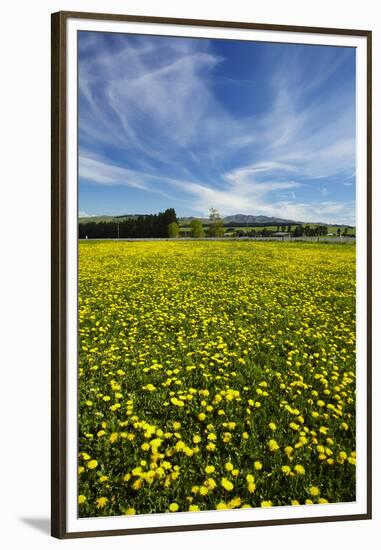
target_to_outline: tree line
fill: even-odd
[[[277,236],[282,236],[278,234],[283,233],[292,237],[301,237],[306,236],[308,237],[327,236],[328,232],[328,225],[319,225],[312,227],[309,225],[298,224],[292,230],[291,226],[280,226],[281,232],[278,227],[276,232]],[[258,229],[244,230],[239,230],[234,232],[234,236],[243,237],[241,236],[258,237],[267,237],[274,236],[274,231],[264,227]],[[339,227],[336,232],[337,237],[345,236],[353,237],[354,235],[348,233],[348,228],[346,227],[342,229]]]
[[[154,238],[175,238],[180,236],[180,228],[176,212],[174,208],[170,208],[162,212],[155,214],[142,215],[124,219],[120,221],[88,222],[79,222],[79,238],[83,239]],[[196,238],[201,238],[206,236],[213,237],[220,237],[224,236],[224,225],[217,209],[211,208],[209,212],[209,221],[206,231],[201,221],[197,219],[193,219],[190,224],[190,236]]]
[[[79,239],[99,239],[108,238],[112,239],[119,238],[165,238],[169,236],[169,226],[173,223],[177,223],[176,209],[170,208],[162,212],[123,219],[119,222],[114,221],[110,222],[79,222]]]
[[[274,231],[266,227],[237,230],[231,233],[232,228],[224,227],[224,223],[218,211],[210,207],[208,221],[205,227],[200,219],[191,219],[189,230],[185,234],[179,224],[175,209],[170,208],[162,212],[125,218],[121,218],[121,221],[87,222],[79,222],[79,239],[102,239],[107,238],[111,239],[136,238],[175,238],[186,235],[194,238],[213,237],[223,237],[227,230],[227,236],[270,237],[274,235]],[[276,234],[283,233],[293,237],[314,236],[326,236],[328,232],[328,225],[318,225],[314,226],[298,224],[293,227],[289,225],[278,225]],[[347,236],[347,227],[342,230],[338,227],[337,235]]]
[[[276,232],[279,236],[279,233],[283,233],[292,237],[313,236],[326,236],[328,233],[328,226],[324,226],[324,225],[312,227],[308,225],[297,224],[292,230],[291,226],[280,226],[281,231],[277,230]],[[238,236],[243,236],[245,235],[253,237],[257,236],[266,237],[273,236],[275,232],[265,227],[264,227],[257,230],[253,229],[247,232],[240,231],[236,232]],[[339,231],[337,235],[340,235]]]

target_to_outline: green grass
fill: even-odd
[[[176,241],[164,242],[93,242],[79,243],[79,517],[212,509],[294,504],[355,501],[355,247],[312,243]]]

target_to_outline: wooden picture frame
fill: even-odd
[[[60,12],[52,14],[52,222],[51,230],[52,275],[52,391],[51,395],[52,413],[51,429],[52,441],[52,531],[52,535],[60,539],[130,534],[250,527],[257,526],[356,520],[371,518],[372,499],[371,452],[371,378],[371,310],[372,306],[371,285],[371,180],[372,150],[371,127],[372,89],[372,60],[371,31],[361,30],[263,24],[247,22],[234,22],[93,13]],[[308,515],[284,517],[263,515],[263,519],[257,516],[248,519],[248,510],[241,519],[241,511],[235,510],[234,520],[220,512],[220,520],[204,520],[210,512],[203,512],[203,521],[199,520],[200,514],[191,515],[195,520],[187,524],[180,521],[169,523],[167,518],[176,514],[164,514],[160,524],[152,525],[144,524],[126,528],[126,521],[118,527],[97,528],[71,529],[68,520],[68,502],[78,499],[68,481],[68,435],[70,428],[68,417],[68,362],[74,358],[68,354],[68,287],[72,284],[68,277],[68,265],[76,253],[68,247],[68,220],[71,214],[67,203],[73,200],[73,186],[68,186],[69,171],[67,163],[77,164],[69,147],[71,137],[68,126],[75,123],[69,116],[68,102],[73,91],[69,86],[69,70],[73,69],[68,52],[69,32],[68,28],[69,22],[74,22],[77,30],[83,22],[95,22],[100,33],[102,24],[117,23],[120,27],[120,32],[125,32],[124,24],[148,25],[154,35],[156,27],[164,27],[168,30],[166,36],[175,36],[180,28],[185,32],[184,36],[194,36],[186,33],[195,29],[207,35],[209,31],[245,31],[252,34],[251,40],[255,40],[258,32],[287,33],[291,44],[297,36],[308,36],[338,39],[354,39],[353,47],[362,49],[363,72],[357,74],[357,93],[363,93],[363,120],[357,119],[358,133],[362,127],[364,140],[360,143],[363,159],[364,186],[357,190],[357,200],[361,201],[366,218],[362,221],[364,230],[360,239],[362,271],[366,278],[358,306],[363,309],[363,353],[357,365],[358,372],[362,374],[361,390],[362,394],[361,412],[362,424],[356,427],[364,431],[364,447],[362,453],[361,466],[364,474],[361,483],[362,505],[361,510],[341,514],[333,513],[321,514],[318,508]]]

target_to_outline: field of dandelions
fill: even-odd
[[[355,501],[355,246],[311,243],[178,241],[162,242],[90,242],[79,243],[79,399],[78,515],[85,517],[310,504]]]

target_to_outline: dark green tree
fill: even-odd
[[[135,215],[124,217],[120,216],[120,221],[102,222],[79,222],[79,238],[99,239],[106,238],[140,238],[164,238],[168,236],[168,227],[170,223],[177,222],[177,218],[175,209],[171,208],[157,214]]]
[[[301,225],[296,225],[294,230],[293,235],[295,237],[301,237],[303,234],[303,229]]]

